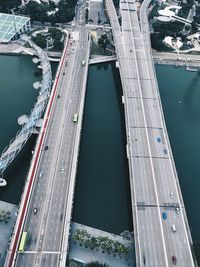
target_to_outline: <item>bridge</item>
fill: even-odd
[[[120,0],[121,22],[121,28],[120,26],[112,0],[106,0],[106,6],[112,28],[121,79],[122,83],[125,115],[127,142],[127,154],[129,166],[134,230],[136,261],[136,266],[160,267],[171,266],[176,263],[177,266],[186,267],[195,265],[191,249],[192,243],[190,232],[176,170],[165,124],[156,76],[150,49],[149,27],[147,17],[147,11],[150,1],[144,1],[139,12],[133,0]]]
[[[19,132],[17,133],[15,139],[11,140],[9,145],[3,151],[0,157],[0,173],[1,177],[2,177],[4,171],[15,158],[21,150],[25,144],[35,128],[41,117],[46,107],[48,100],[51,87],[52,80],[51,67],[47,55],[41,48],[36,45],[30,40],[28,39],[29,43],[39,58],[42,71],[42,79],[40,92],[34,107],[27,121]],[[7,183],[4,179],[0,177],[0,185],[4,185]]]
[[[90,59],[89,62],[90,65],[94,64],[103,63],[114,61],[116,61],[116,57],[115,55],[113,56],[100,56],[93,58]]]
[[[56,76],[44,117],[42,128],[39,135],[25,187],[16,224],[13,232],[13,236],[7,256],[5,266],[9,267],[13,266],[18,267],[62,267],[66,266],[66,256],[68,252],[68,242],[71,219],[76,172],[82,121],[85,96],[88,67],[89,62],[90,40],[88,33],[83,27],[77,28],[77,30],[68,36],[66,43]],[[23,232],[27,232],[28,240],[25,253],[18,252],[21,237]],[[73,121],[74,114],[78,115],[77,121]],[[86,62],[82,66],[82,60]]]

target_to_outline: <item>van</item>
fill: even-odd
[[[173,232],[175,233],[176,232],[176,228],[174,224],[173,223],[172,227],[171,227]]]

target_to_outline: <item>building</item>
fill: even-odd
[[[30,28],[31,28],[30,19],[29,17],[25,17],[23,16],[0,13],[0,43],[7,43],[20,37],[21,34],[29,32]]]

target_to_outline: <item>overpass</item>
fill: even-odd
[[[147,8],[150,2],[143,1],[139,19],[138,12],[134,0],[124,0],[120,1],[121,20],[121,29],[120,27],[114,6],[112,1],[106,0],[106,5],[111,24],[113,31],[113,36],[115,44],[123,90],[127,141],[127,154],[129,166],[131,192],[135,242],[136,262],[136,266],[161,267],[168,267],[175,264],[182,267],[195,266],[191,249],[192,243],[190,232],[173,157],[171,150],[162,109],[157,81],[152,59],[150,47],[149,32],[147,16]]]
[[[51,93],[47,108],[45,113],[43,125],[39,135],[33,158],[24,191],[16,224],[14,230],[12,239],[5,264],[6,267],[62,267],[66,266],[66,257],[68,250],[68,242],[70,227],[77,164],[83,113],[89,60],[90,40],[88,33],[85,29],[80,27],[68,37],[59,66]],[[24,253],[19,253],[19,246],[21,237],[23,232],[27,232],[28,238]],[[74,114],[78,114],[78,120],[74,121]],[[81,65],[84,59],[86,65]]]
[[[113,56],[100,56],[93,58],[90,59],[89,62],[90,65],[94,64],[103,63],[114,61],[116,61],[116,57],[115,55]]]

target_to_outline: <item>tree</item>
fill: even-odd
[[[43,49],[46,48],[46,37],[41,34],[37,34],[37,36],[36,37],[32,37],[32,39],[37,45]]]
[[[105,50],[108,44],[110,43],[108,38],[106,34],[105,34],[101,35],[101,36],[98,40],[98,45]]]
[[[16,7],[20,6],[21,2],[21,0],[0,0],[0,12],[10,13],[10,10],[13,8],[18,8]]]
[[[33,1],[29,1],[27,5],[26,5],[24,9],[24,13],[30,15],[31,19],[34,20],[43,22],[48,20],[48,17],[46,12],[49,10],[49,6],[48,3],[44,3],[38,4],[37,2]]]

